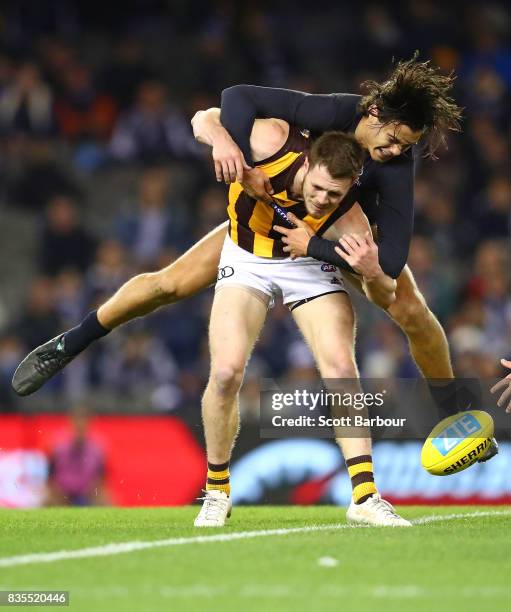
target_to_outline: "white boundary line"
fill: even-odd
[[[453,520],[462,518],[504,516],[511,516],[511,510],[502,510],[500,511],[477,511],[470,513],[457,513],[442,515],[431,515],[411,520],[414,525],[421,525],[444,520]]]
[[[105,545],[74,550],[66,550],[43,553],[36,553],[0,558],[0,567],[10,567],[38,563],[49,563],[62,560],[115,555],[153,548],[205,543],[222,542],[263,537],[334,530],[372,527],[368,525],[329,524],[301,527],[227,533],[149,541],[138,541],[114,543]],[[472,518],[500,516],[511,516],[511,511],[480,511],[480,512],[425,516],[411,521],[415,525],[421,525],[436,522],[466,518]]]

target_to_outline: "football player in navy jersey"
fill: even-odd
[[[451,98],[453,76],[442,74],[427,62],[420,62],[415,58],[398,63],[384,82],[367,82],[365,96],[349,94],[316,95],[286,90],[240,85],[223,90],[221,116],[210,113],[209,133],[217,178],[226,182],[240,180],[246,192],[260,198],[272,198],[271,182],[261,170],[251,167],[249,139],[255,117],[276,117],[309,130],[314,134],[333,129],[351,132],[367,152],[367,159],[356,187],[356,196],[377,233],[378,257],[383,272],[397,280],[396,300],[385,310],[408,337],[411,353],[424,377],[430,379],[452,379],[453,372],[445,333],[426,303],[406,263],[413,227],[413,195],[414,165],[419,141],[424,144],[425,154],[432,157],[449,130],[458,131],[460,127],[461,110]],[[226,222],[214,230],[172,264],[157,272],[138,275],[127,282],[100,308],[89,313],[79,325],[35,349],[23,360],[13,379],[13,387],[21,396],[34,392],[90,344],[120,325],[136,317],[145,315],[159,307],[188,297],[213,284],[216,279],[218,263],[227,228]],[[307,255],[346,269],[346,257],[339,253],[338,243],[308,235]],[[449,397],[450,393],[440,385],[439,397]],[[485,458],[495,455],[496,448],[491,448]],[[291,242],[294,235],[284,237]]]

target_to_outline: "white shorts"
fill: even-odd
[[[228,286],[240,286],[250,288],[267,295],[269,299],[269,308],[273,306],[276,297],[281,296],[284,304],[288,305],[309,300],[329,293],[346,292],[343,278],[338,268],[330,264],[321,262],[309,257],[299,258],[293,261],[289,258],[274,259],[259,257],[243,249],[234,243],[228,235],[226,237],[221,254],[215,290]]]

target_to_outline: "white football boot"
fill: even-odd
[[[223,527],[227,518],[231,516],[232,503],[230,497],[222,491],[218,490],[208,490],[204,492],[204,497],[198,498],[203,501],[202,507],[194,522],[194,527]]]
[[[391,504],[385,500],[378,494],[374,494],[361,504],[356,504],[352,501],[347,511],[346,518],[349,523],[358,523],[379,526],[404,527],[410,527],[412,524],[398,515]]]

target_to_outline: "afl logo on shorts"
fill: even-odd
[[[334,264],[325,263],[323,265],[322,263],[321,270],[324,272],[336,272],[337,270],[336,266],[332,265]]]
[[[234,269],[230,266],[226,266],[218,269],[218,273],[217,280],[219,281],[225,278],[227,278],[234,275]]]

